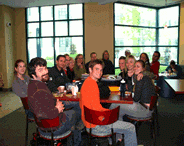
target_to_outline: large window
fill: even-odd
[[[137,60],[142,52],[144,52],[148,54],[150,61],[152,60],[152,55],[155,50],[157,50],[161,53],[160,62],[163,65],[169,65],[170,60],[174,60],[178,63],[178,54],[179,44],[178,40],[179,26],[179,5],[167,8],[159,8],[161,9],[143,7],[120,3],[114,3],[114,27],[115,31],[114,36],[115,36],[114,40],[115,62],[115,67],[118,67],[118,60],[120,56],[125,56],[125,50],[130,50]]]
[[[54,65],[57,55],[62,54],[68,53],[70,56],[74,58],[78,53],[83,54],[84,43],[83,28],[83,4],[69,4],[67,5],[48,6],[27,8],[26,10],[27,22],[26,20],[27,28],[27,43],[28,61],[35,57],[41,57],[46,59],[48,67],[52,67]]]

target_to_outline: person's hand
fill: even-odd
[[[143,76],[143,73],[139,73],[137,76],[137,79],[138,81],[142,80]]]
[[[176,69],[173,68],[173,70],[172,68],[173,72],[177,72]]]
[[[57,99],[56,106],[54,106],[58,109],[59,113],[63,112],[64,108],[65,110],[64,104],[60,101],[58,100],[60,99]]]

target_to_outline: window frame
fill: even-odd
[[[37,7],[39,12],[39,20],[37,21],[33,21],[29,22],[27,16],[29,8],[33,8],[34,7],[29,7],[25,9],[25,19],[26,37],[26,47],[27,63],[28,65],[30,58],[29,59],[28,43],[28,39],[38,39],[39,43],[41,43],[41,39],[46,38],[52,38],[53,40],[54,61],[54,65],[56,65],[56,57],[57,59],[56,52],[56,48],[55,43],[56,38],[62,39],[64,38],[81,37],[82,37],[83,41],[82,40],[83,52],[83,57],[85,58],[85,43],[84,37],[85,39],[85,33],[84,10],[84,3],[76,3],[72,4],[66,4],[50,5],[48,5],[53,7],[53,20],[41,20],[41,7],[45,7],[43,6],[39,6]],[[74,5],[77,4],[82,4],[82,18],[80,19],[70,19],[69,16],[69,7],[70,5]],[[69,26],[71,21],[79,21],[77,20],[81,21],[82,19],[83,30],[82,28],[83,34],[81,35],[69,35],[70,26]],[[68,28],[68,34],[65,36],[56,36],[55,29],[55,22],[67,22]],[[57,20],[55,20],[55,6],[61,6],[63,5],[67,5],[67,19]],[[42,32],[41,23],[44,22],[53,22],[53,36],[41,36],[41,30]],[[39,37],[28,37],[28,24],[35,23],[39,23]],[[39,55],[35,56],[38,57],[38,56]],[[52,67],[47,67],[50,68]],[[63,53],[62,55],[64,55]],[[60,43],[59,44],[60,46]]]
[[[180,33],[180,4],[170,5],[171,6],[157,7],[146,6],[144,5],[134,4],[126,2],[114,2],[113,5],[113,27],[114,31],[113,35],[113,39],[114,47],[113,45],[114,55],[114,66],[116,65],[115,62],[115,54],[116,56],[115,52],[115,48],[120,48],[127,47],[125,48],[142,47],[155,47],[155,51],[159,51],[158,47],[159,48],[164,47],[176,47],[177,49],[177,64],[179,64],[179,43],[180,43],[179,41],[180,37],[179,39]],[[124,4],[132,6],[136,6],[140,7],[147,8],[155,9],[156,11],[156,26],[154,27],[143,26],[131,25],[115,24],[115,4]],[[122,27],[126,26],[130,27],[145,28],[151,28],[156,30],[155,33],[156,31],[155,45],[147,45],[131,46],[116,46],[115,43],[115,27],[117,26],[124,26]],[[169,45],[171,46],[165,45],[158,45],[159,39],[159,29],[165,28],[163,27],[159,27],[159,16],[158,11],[161,9],[172,7],[175,7],[173,6],[178,6],[179,10],[178,25],[174,26],[168,26],[168,28],[172,28],[177,27],[178,29],[178,44],[176,45]],[[165,66],[169,64],[159,64]],[[115,67],[115,69],[119,69],[119,67]]]

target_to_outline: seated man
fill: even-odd
[[[116,121],[113,125],[108,125],[100,126],[91,124],[86,121],[85,122],[84,113],[84,105],[89,108],[95,110],[100,111],[104,111],[109,110],[102,107],[100,103],[99,90],[97,83],[97,80],[101,78],[103,71],[103,61],[98,59],[91,62],[90,61],[89,68],[89,72],[90,72],[89,76],[84,82],[81,89],[81,96],[80,100],[81,114],[81,118],[83,122],[87,129],[88,131],[91,126],[92,130],[92,134],[102,134],[103,132],[105,133],[111,129],[111,126],[113,126],[114,131],[115,133],[124,134],[125,136],[125,145],[127,146],[131,145],[132,146],[137,146],[137,140],[135,131],[135,127],[133,124],[121,121]],[[117,136],[117,139],[121,138]]]
[[[152,57],[152,62],[150,68],[150,72],[151,72],[155,75],[155,79],[158,80],[159,76],[158,72],[159,73],[160,64],[158,60],[159,60],[160,56],[160,52],[156,51],[155,51]]]
[[[58,87],[62,85],[65,86],[65,84],[70,82],[70,81],[67,77],[64,70],[65,65],[65,61],[66,59],[64,55],[59,55],[57,56],[56,65],[50,69],[49,70],[49,75],[48,88],[52,91],[50,92],[61,91],[61,89],[62,88]]]
[[[179,78],[180,78],[182,74],[182,68],[178,65],[176,65],[174,60],[171,60],[170,64],[166,69],[167,72],[170,73],[176,73],[178,79]]]
[[[52,93],[53,92],[57,91],[61,92],[62,90],[60,86],[65,86],[66,83],[70,83],[70,81],[66,75],[64,69],[65,65],[65,61],[66,59],[64,55],[59,55],[58,57],[57,55],[56,65],[50,69],[49,70],[49,81],[47,82],[48,87]],[[66,109],[73,108],[77,109],[75,111],[79,113],[80,115],[80,110],[79,103],[77,102],[69,102],[63,101],[63,105],[64,104]]]
[[[59,116],[60,120],[60,125],[58,129],[54,133],[54,135],[60,135],[71,129],[71,127],[80,121],[80,115],[76,114],[74,110],[70,110],[63,112],[64,108],[64,106],[61,101],[57,100],[56,99],[52,94],[48,88],[45,82],[49,79],[48,72],[46,65],[48,63],[44,59],[37,57],[38,58],[33,58],[30,62],[28,66],[28,73],[31,78],[30,82],[28,86],[28,104],[31,112],[33,112],[38,119],[53,119]],[[79,130],[75,131],[74,132],[74,138],[75,136],[74,142],[77,146],[80,141],[80,134],[81,134]],[[48,135],[48,133],[43,133],[43,135]]]
[[[85,64],[86,72],[87,73],[89,74],[89,63],[92,61],[97,59],[97,55],[96,52],[93,52],[90,54],[91,60]]]

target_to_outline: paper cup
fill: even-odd
[[[58,86],[60,87],[60,91],[63,92],[64,92],[65,86]]]

